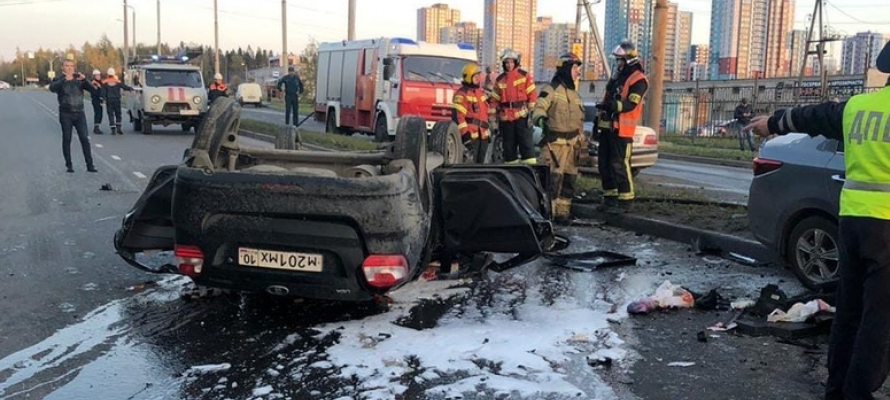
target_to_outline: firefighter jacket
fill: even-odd
[[[66,81],[64,75],[56,77],[50,85],[50,91],[57,94],[60,112],[82,112],[84,109],[84,91],[90,92],[93,96],[97,95],[97,91],[93,87],[87,79],[74,79]]]
[[[844,217],[864,217],[890,221],[890,132],[887,128],[890,117],[890,87],[886,87],[878,91],[854,96],[844,103],[829,102],[776,111],[768,122],[770,132],[781,134],[796,132],[804,132],[812,136],[821,135],[844,143],[845,180],[841,191],[839,216]]]
[[[112,76],[104,78],[102,82],[101,97],[107,101],[120,101],[123,90],[132,91],[133,89],[119,80],[117,77]]]
[[[547,118],[547,133],[555,134],[564,138],[572,138],[581,132],[584,119],[584,110],[580,96],[577,91],[570,89],[555,80],[549,85],[545,86],[538,97],[531,117],[536,121],[542,118]]]
[[[613,76],[607,84],[605,96],[602,102],[598,107],[606,112],[599,120],[598,127],[618,130],[618,136],[624,138],[633,138],[634,134],[642,116],[642,101],[648,89],[648,81],[639,63],[627,67]]]
[[[208,97],[208,101],[211,102],[220,97],[226,97],[228,96],[227,92],[227,88],[225,84],[221,83],[213,82],[209,87]]]
[[[469,139],[488,139],[489,134],[488,109],[488,98],[483,89],[474,85],[472,86],[464,84],[461,88],[456,91],[453,97],[453,121],[458,124],[461,136],[466,140],[466,136],[469,135]]]
[[[504,121],[514,121],[518,119],[527,117],[530,111],[534,108],[537,97],[535,84],[532,77],[525,71],[515,67],[513,70],[502,73],[497,78],[491,96],[491,101],[492,107],[496,107],[498,119]]]

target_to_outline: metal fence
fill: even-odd
[[[753,107],[755,115],[769,115],[778,109],[793,107],[799,105],[818,103],[822,101],[821,87],[769,87],[759,86],[755,92],[755,87],[705,87],[665,91],[662,111],[663,133],[671,135],[701,136],[706,137],[735,136],[740,126],[734,119],[734,111],[742,99],[746,99]],[[833,100],[844,101],[854,94],[873,91],[880,88],[865,88],[853,86],[829,87],[828,97]]]

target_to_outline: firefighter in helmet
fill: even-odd
[[[616,60],[617,70],[607,83],[605,97],[595,106],[599,109],[595,129],[599,141],[598,152],[598,170],[602,180],[603,202],[599,209],[604,212],[628,212],[634,198],[634,186],[630,163],[635,130],[641,118],[643,106],[643,99],[648,89],[648,82],[643,70],[637,49],[633,43],[626,41],[621,43],[613,50],[612,55]]]
[[[208,92],[208,103],[212,104],[214,100],[220,97],[228,97],[227,88],[224,82],[223,77],[221,73],[216,73],[214,76],[214,82],[210,84]]]
[[[103,105],[104,101],[101,95],[102,79],[100,70],[94,69],[92,72],[92,78],[90,82],[96,94],[91,94],[91,101],[94,112],[94,119],[93,117],[94,126],[93,133],[97,135],[101,135],[105,133],[100,128],[103,118]]]
[[[577,83],[580,76],[580,67],[582,63],[579,57],[569,52],[559,58],[556,72],[550,84],[542,89],[532,113],[534,124],[542,128],[543,136],[541,143],[541,162],[550,166],[550,186],[549,191],[554,220],[558,223],[567,223],[571,220],[570,211],[572,198],[574,194],[578,170],[576,160],[586,154],[587,141],[582,132],[584,116],[584,110],[581,98],[577,91]]]
[[[529,113],[534,108],[537,97],[535,85],[532,76],[520,68],[521,54],[511,49],[505,49],[501,56],[503,71],[497,78],[491,96],[491,105],[497,109],[498,130],[503,140],[503,159],[507,164],[521,162],[527,164],[535,164],[536,160],[531,128],[528,122]]]
[[[113,67],[108,67],[106,74],[106,78],[102,80],[101,97],[105,100],[111,135],[122,135],[122,119],[121,102],[124,91],[133,91],[134,89],[119,80]]]
[[[453,120],[458,126],[463,142],[468,149],[474,162],[479,163],[484,162],[489,140],[488,103],[488,98],[482,87],[485,78],[483,69],[475,63],[465,65],[462,71],[462,86],[455,93],[453,97]]]

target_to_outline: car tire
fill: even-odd
[[[181,131],[184,132],[189,132],[189,131],[191,128],[190,124],[184,123],[182,124],[181,125]]]
[[[834,284],[839,277],[838,258],[839,253],[838,240],[838,227],[837,222],[822,216],[810,216],[798,222],[787,237],[786,258],[792,271],[804,286],[810,289],[817,290],[826,285]]]
[[[638,176],[641,171],[641,169],[639,168],[631,168],[631,176],[635,178],[636,177]]]
[[[464,155],[466,148],[462,143],[459,130],[456,124],[449,120],[437,122],[433,127],[429,139],[429,151],[437,152],[443,156],[443,165],[447,165],[460,164],[464,162]]]
[[[141,126],[141,130],[142,134],[147,135],[151,135],[153,131],[152,123],[150,121],[143,119],[142,122]]]
[[[422,189],[426,180],[426,167],[427,145],[426,141],[427,137],[425,119],[415,116],[409,116],[401,118],[397,127],[394,145],[394,159],[409,159],[415,167],[419,184]]]
[[[325,132],[333,134],[339,133],[336,124],[334,111],[329,109],[326,117]]]
[[[280,127],[278,133],[276,137],[276,149],[291,150],[295,150],[296,146],[297,128],[289,125],[289,126]]]
[[[210,162],[215,167],[221,165],[217,160],[223,143],[236,141],[240,122],[240,115],[241,107],[232,99],[225,97],[219,97],[212,105],[201,123],[199,131],[196,135],[191,148],[194,150],[201,150],[206,151]]]
[[[383,143],[388,142],[392,140],[388,132],[387,120],[385,114],[380,113],[377,118],[375,122],[374,134],[375,136],[375,141],[379,143]]]
[[[490,164],[503,164],[504,162],[503,149],[504,151],[503,139],[502,135],[499,134],[499,132],[492,132],[491,138],[490,153]]]

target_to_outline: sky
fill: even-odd
[[[114,44],[123,45],[123,8],[121,0],[0,0],[0,59],[11,60],[15,55],[17,45],[23,49],[80,47],[86,41],[96,42],[104,33]],[[222,49],[245,48],[249,45],[281,52],[281,2],[277,0],[217,0],[219,12],[219,42]],[[416,37],[416,10],[442,1],[461,11],[462,20],[477,22],[481,27],[483,20],[483,0],[357,0],[356,38],[367,38],[385,36]],[[321,42],[345,40],[347,28],[347,0],[330,0],[326,2],[307,0],[287,0],[288,51],[298,53],[312,38]],[[213,0],[159,0],[161,8],[161,40],[170,43],[189,42],[213,44]],[[831,0],[825,8],[827,22],[841,32],[851,34],[868,29],[890,33],[890,16],[890,3],[885,0],[843,0],[843,6],[834,7],[842,0]],[[127,0],[136,13],[136,41],[155,45],[157,34],[157,0]],[[707,43],[710,20],[710,7],[712,0],[677,0],[681,10],[694,12],[693,25],[693,43]],[[555,22],[574,22],[577,0],[538,0],[538,15],[553,17]],[[814,0],[797,0],[795,26],[804,29],[807,14],[812,13]],[[593,7],[597,17],[597,24],[602,34],[604,0]]]

